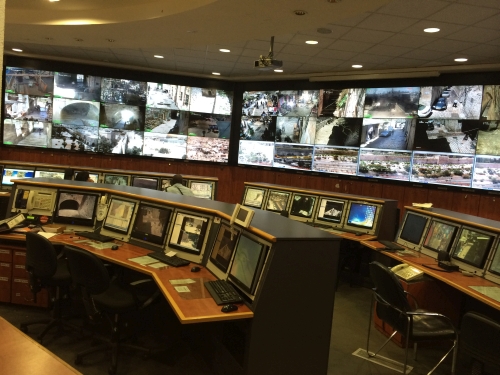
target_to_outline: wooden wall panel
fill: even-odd
[[[382,197],[383,185],[383,183],[372,181],[374,182],[368,181],[370,182],[364,182],[362,186],[362,195],[368,196],[371,197],[375,197],[379,198]]]
[[[315,190],[325,190],[325,185],[327,181],[327,179],[323,176],[309,176],[305,179],[306,183],[306,186],[304,186],[308,189]]]
[[[349,194],[362,195],[363,189],[363,187],[365,183],[364,181],[356,180],[345,180],[344,184],[343,185],[344,190],[343,193]]]
[[[294,174],[282,172],[279,172],[275,174],[275,184],[290,186],[296,186],[294,182],[296,175]]]
[[[479,209],[480,205],[481,195],[475,193],[465,192],[453,192],[450,194],[453,198],[453,204],[449,209],[453,211],[461,212],[467,214],[477,216],[482,216]],[[499,220],[498,218],[494,220]]]
[[[250,168],[232,167],[233,168],[242,170],[245,174],[245,178],[244,182],[258,182],[274,184],[276,183],[276,171],[254,169]]]
[[[346,181],[338,178],[325,177],[323,183],[324,181],[324,186],[323,190],[328,192],[337,193],[345,193],[344,188],[345,182]]]
[[[427,203],[428,201],[428,188],[424,186],[425,187],[418,187],[413,186],[409,187],[405,187],[405,194],[404,194],[402,207],[407,206],[411,206],[413,202],[414,203]]]
[[[490,219],[500,221],[500,197],[492,195],[490,196],[484,195],[480,197],[480,201],[479,208],[477,216]]]
[[[453,209],[454,202],[454,198],[455,198],[451,192],[445,189],[429,189],[428,194],[428,202],[433,203],[433,207],[451,210]]]

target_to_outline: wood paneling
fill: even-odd
[[[402,207],[407,206],[411,206],[413,202],[414,203],[427,203],[428,201],[428,188],[426,187],[418,187],[413,186],[409,187],[406,187],[405,190],[405,194],[404,194]]]
[[[467,192],[453,192],[450,194],[453,198],[453,204],[449,209],[453,211],[457,211],[463,213],[476,216],[482,216],[479,209],[481,197],[481,195],[473,193]],[[494,220],[499,220],[498,216]]]
[[[383,188],[383,184],[377,181],[378,182],[364,182],[362,185],[362,195],[373,197],[382,197]]]
[[[453,210],[454,202],[455,198],[451,192],[445,189],[444,190],[440,189],[429,189],[428,194],[428,202],[433,203],[433,207],[435,207],[449,210]]]
[[[294,182],[296,175],[294,174],[282,172],[279,172],[275,174],[275,184],[290,186],[296,186]]]
[[[343,185],[344,191],[342,191],[343,193],[359,195],[363,195],[362,191],[363,191],[364,182],[360,180],[346,180]]]
[[[485,195],[480,197],[479,211],[477,216],[494,220],[500,220],[500,196],[491,196]]]

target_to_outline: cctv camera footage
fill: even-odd
[[[101,127],[105,127],[114,129],[131,130],[139,131],[143,129],[145,115],[143,107],[129,105],[115,104],[101,104],[99,122]]]
[[[54,79],[54,98],[65,98],[78,100],[95,101],[100,101],[101,85],[101,77],[97,77],[84,74],[80,74],[55,72]]]
[[[99,128],[97,126],[75,125],[55,125],[52,127],[51,148],[59,149],[63,149],[75,151],[83,151],[96,152],[98,147],[98,139],[99,141],[98,132]]]
[[[308,144],[314,144],[316,131],[316,125],[317,117],[280,117],[277,119],[276,130],[276,142],[278,142]]]
[[[361,142],[360,147],[364,147],[380,149],[407,150],[411,150],[413,145],[413,137],[416,120],[401,118],[402,119],[388,118],[380,119],[364,118],[361,134]]]
[[[472,165],[475,158],[471,155],[462,155],[438,153],[414,152],[411,179],[412,182],[429,183],[435,184],[450,185],[469,187],[471,183]]]
[[[482,95],[483,86],[479,85],[472,85],[470,86],[445,86],[421,87],[419,105],[418,116],[433,119],[479,119],[481,111]]]
[[[244,140],[240,140],[240,145],[239,149],[238,162],[239,164],[264,166],[271,167],[273,166],[274,150],[274,142],[259,142]]]
[[[358,148],[339,147],[329,146],[315,146],[312,170],[319,172],[352,175],[356,176],[359,150]]]
[[[50,147],[50,143],[52,124],[45,122],[21,120],[4,119],[3,144],[46,148]]]
[[[145,106],[147,101],[147,83],[145,82],[111,78],[102,78],[101,95],[101,102],[114,103]]]
[[[140,131],[99,128],[99,139],[98,152],[117,154],[138,155],[142,155],[143,145],[143,132]]]
[[[360,133],[362,122],[362,118],[344,118],[329,117],[325,118],[317,118],[315,144],[334,146],[350,146],[355,147],[359,146],[360,138]]]
[[[53,105],[53,124],[77,125],[94,126],[99,126],[99,120],[100,104],[97,102],[83,101],[55,98]]]
[[[476,158],[473,177],[472,182],[472,187],[475,188],[493,190],[500,190],[500,156],[477,156]]]
[[[284,168],[306,170],[310,170],[312,165],[313,146],[305,145],[300,145],[285,143],[275,143],[275,153],[273,167]]]
[[[483,91],[482,101],[481,108],[481,119],[488,120],[500,120],[500,85],[485,85]]]
[[[147,82],[147,105],[148,107],[169,109],[172,110],[178,110],[175,100],[177,93],[177,85],[173,85],[160,83]]]
[[[416,117],[420,92],[420,87],[397,87],[395,88],[368,88],[366,92],[364,108],[364,118],[395,118]]]
[[[336,117],[363,118],[363,113],[366,91],[364,88],[357,88],[355,89],[347,89],[337,90],[333,89],[327,90],[320,90],[319,95],[318,112],[318,116]]]
[[[411,152],[401,151],[387,151],[367,149],[361,149],[359,157],[358,175],[366,177],[371,177],[409,181],[409,175],[411,167]]]
[[[5,93],[17,93],[26,95],[41,96],[49,96],[53,93],[54,87],[54,72],[22,68],[11,67],[7,67],[5,75]]]
[[[179,159],[187,159],[187,136],[182,135],[168,134],[149,132],[144,132],[144,145],[142,154],[145,156]]]
[[[48,122],[52,122],[52,98],[48,97],[29,96],[29,95],[5,93],[4,102],[4,117],[7,119]]]
[[[417,124],[415,135],[414,150],[430,151],[450,153],[473,154],[475,153],[479,129],[482,122],[474,120],[440,120],[428,119],[426,120],[420,119]]]
[[[304,117],[317,114],[319,91],[299,90],[301,91],[279,91],[278,96],[278,116],[291,116]]]

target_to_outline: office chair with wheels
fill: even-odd
[[[485,316],[475,312],[468,312],[462,317],[459,349],[461,354],[460,359],[467,360],[472,364],[471,374],[475,375],[486,374],[500,374],[500,359],[498,355],[500,351],[500,324],[497,322]]]
[[[43,288],[48,288],[50,299],[53,305],[51,314],[51,318],[26,322],[20,324],[20,329],[24,332],[28,332],[28,326],[36,324],[47,324],[42,332],[38,335],[37,339],[42,342],[44,337],[51,328],[58,327],[60,330],[64,326],[72,326],[62,320],[62,297],[68,293],[71,282],[71,276],[64,258],[58,258],[57,254],[51,242],[47,239],[35,233],[28,232],[26,235],[26,263],[25,268],[29,275],[29,285],[34,297],[34,301],[37,302],[37,293]]]
[[[127,347],[141,351],[146,355],[150,354],[150,349],[134,345],[122,343],[122,335],[121,322],[124,314],[142,309],[152,303],[160,293],[157,288],[154,293],[147,296],[140,296],[136,294],[127,285],[121,285],[118,279],[111,279],[102,261],[95,255],[85,250],[69,246],[65,250],[68,261],[70,273],[73,281],[81,290],[83,302],[89,319],[95,321],[102,315],[109,317],[111,326],[111,338],[103,339],[104,343],[77,354],[75,364],[81,363],[83,357],[89,354],[106,349],[111,349],[112,354],[109,374],[116,374],[118,355],[120,347]]]
[[[408,348],[411,340],[414,344],[414,354],[416,359],[417,342],[430,341],[453,340],[453,345],[433,368],[429,371],[428,375],[430,375],[453,350],[452,369],[452,374],[455,374],[455,367],[458,337],[458,333],[449,319],[444,315],[419,309],[412,309],[408,301],[409,294],[405,292],[398,277],[387,267],[375,261],[369,264],[371,279],[375,286],[372,300],[366,350],[369,357],[375,357],[379,352],[392,338],[399,331],[405,338],[405,359],[402,373],[406,375],[408,355]],[[373,309],[378,317],[394,329],[394,332],[375,353],[370,353],[369,348]]]

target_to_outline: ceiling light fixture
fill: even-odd
[[[107,39],[107,41],[111,43],[116,41],[113,39]]]
[[[274,72],[281,73],[283,72],[283,69],[275,69]]]
[[[459,62],[465,62],[469,60],[466,58],[457,58],[455,59],[454,60],[454,61]]]
[[[23,50],[21,49],[16,48],[12,48],[13,51],[18,52],[23,52]]]
[[[353,66],[352,64],[352,68],[359,69],[363,67],[363,66],[358,64],[354,64]]]
[[[438,28],[427,28],[423,30],[424,32],[429,33],[435,33],[440,31],[440,29]]]
[[[228,53],[231,51],[229,49],[225,49],[221,48],[220,50],[219,48],[219,51],[224,53]]]
[[[155,58],[162,59],[165,57],[161,55],[154,55]]]
[[[307,14],[307,12],[303,10],[296,10],[295,9],[294,14],[298,16],[302,16]]]
[[[61,0],[49,0],[49,2],[58,2]]]
[[[80,42],[82,42],[84,40],[80,38],[75,38],[75,41]]]
[[[212,75],[216,75],[218,76],[221,74],[218,72],[212,72]]]
[[[305,42],[307,44],[313,45],[318,44],[318,41],[310,40]]]

